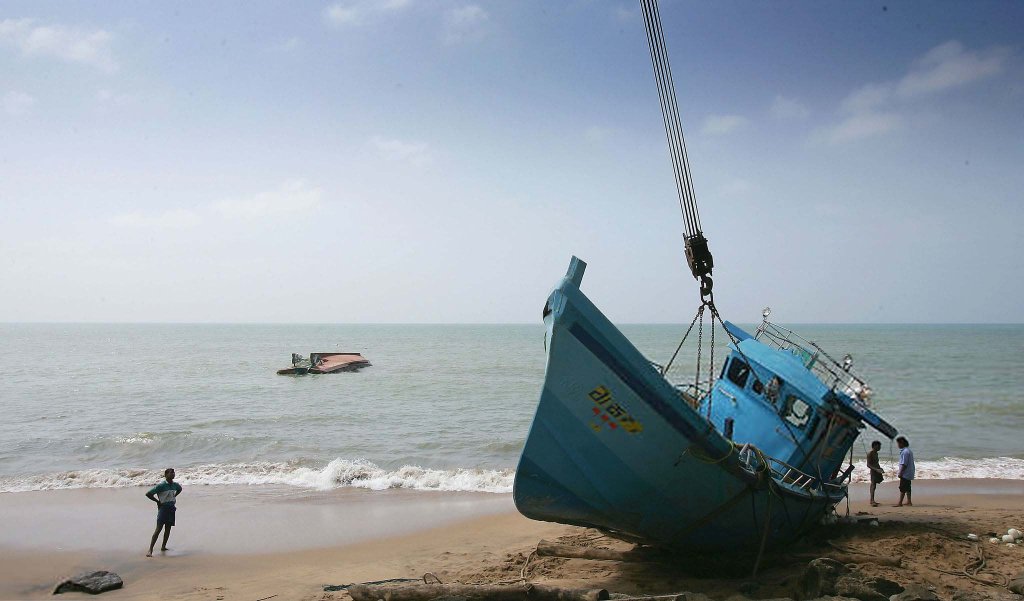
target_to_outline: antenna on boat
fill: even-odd
[[[713,259],[706,239],[702,232],[676,99],[675,90],[661,23],[657,0],[640,0],[660,102],[679,201],[684,223],[684,239],[687,262],[694,278],[699,280],[701,298],[711,297]]]

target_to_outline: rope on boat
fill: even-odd
[[[703,303],[698,309],[690,325],[669,361],[662,370],[662,376],[666,375],[676,358],[682,347],[697,321],[698,318],[702,316],[704,309]]]
[[[711,337],[709,357],[709,392],[710,390],[710,386],[713,386],[714,374],[715,374],[714,365],[715,337],[715,326],[714,319],[712,316],[711,323]],[[708,414],[710,415],[713,397],[709,393],[708,398]],[[750,371],[753,371],[752,366]]]
[[[700,461],[714,465],[722,462],[731,456],[736,449],[736,445],[733,441],[726,439],[730,446],[726,454],[721,457],[716,459],[706,455],[699,451],[693,446],[688,447],[679,458],[676,463],[677,466],[679,462],[687,453],[691,454]]]
[[[772,516],[771,511],[772,500],[775,494],[772,490],[771,480],[769,480],[769,492],[766,513],[765,525],[762,536],[758,553],[752,570],[751,579],[756,578],[757,574],[764,552],[766,543],[770,529],[771,519]]]
[[[698,312],[700,316],[698,327],[698,332],[697,351],[695,377],[694,384],[695,390],[699,390],[701,360],[703,327],[703,313],[704,305],[702,304]],[[710,424],[711,418],[711,404],[712,398],[710,381],[707,396],[707,419]],[[714,324],[712,320],[712,329]]]

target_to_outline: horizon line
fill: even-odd
[[[543,322],[520,322],[516,321],[504,322],[310,322],[298,321],[292,322],[272,321],[97,321],[0,321],[0,325],[288,325],[305,326],[309,325],[330,326],[512,326],[529,325],[544,326]],[[899,325],[903,326],[922,325],[1000,326],[1024,325],[1024,322],[959,322],[951,321],[917,322],[913,321],[903,322],[892,321],[878,322],[836,322],[824,321],[794,322],[770,322],[782,325],[809,326],[866,326]],[[629,326],[634,325],[687,326],[684,322],[638,322],[625,321],[614,324]],[[738,324],[761,323],[750,321],[737,321]]]

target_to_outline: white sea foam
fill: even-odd
[[[945,457],[939,460],[922,461],[918,459],[915,463],[915,478],[924,479],[990,478],[995,479],[1024,479],[1024,459],[1007,457],[976,459],[968,459],[953,457]],[[864,460],[855,462],[852,482],[869,482],[869,471]],[[880,463],[886,474],[886,480],[896,479],[896,458],[889,460],[882,458]]]
[[[275,484],[322,490],[345,487],[381,490],[396,488],[441,491],[469,491],[499,493],[511,493],[514,476],[514,470],[460,469],[433,469],[416,466],[404,466],[395,470],[386,470],[366,460],[348,460],[338,458],[319,469],[289,463],[267,462],[204,465],[178,468],[178,481],[184,485],[258,485]],[[150,485],[162,478],[161,470],[125,469],[89,469],[41,475],[13,477],[0,477],[0,492],[20,492],[44,490],[86,488],[112,488]]]
[[[450,469],[434,469],[407,465],[390,471],[365,460],[348,460],[338,458],[319,468],[283,462],[261,462],[226,464],[213,464],[179,468],[177,480],[185,485],[281,485],[320,490],[348,487],[381,490],[397,488],[439,491],[468,491],[498,493],[511,493],[515,473],[512,469],[498,470],[464,468]],[[127,469],[90,469],[29,476],[0,477],[0,492],[19,492],[62,489],[91,488],[114,488],[151,485],[162,478],[161,470]],[[916,478],[923,479],[985,478],[1002,479],[1024,479],[1024,459],[1004,457],[980,459],[947,458],[935,461],[917,461]],[[853,482],[866,482],[869,471],[861,460],[854,471]],[[882,464],[888,480],[895,479],[895,464],[883,459]]]

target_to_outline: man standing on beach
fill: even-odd
[[[157,525],[152,537],[147,557],[152,557],[154,547],[161,529],[164,529],[161,551],[167,551],[167,544],[171,529],[175,524],[176,497],[182,493],[182,486],[174,482],[175,472],[173,468],[167,468],[164,472],[165,481],[160,483],[148,491],[145,496],[156,503],[158,507]]]
[[[879,506],[875,499],[876,486],[884,480],[884,473],[880,465],[878,454],[882,446],[880,441],[876,440],[871,443],[871,449],[867,454],[867,466],[870,471],[870,504],[873,508]]]
[[[900,454],[898,470],[900,498],[897,507],[905,505],[912,506],[911,491],[912,480],[915,478],[915,465],[913,453],[909,447],[909,442],[905,437],[900,436],[896,438],[897,445],[900,449]],[[906,503],[903,502],[906,497]]]

